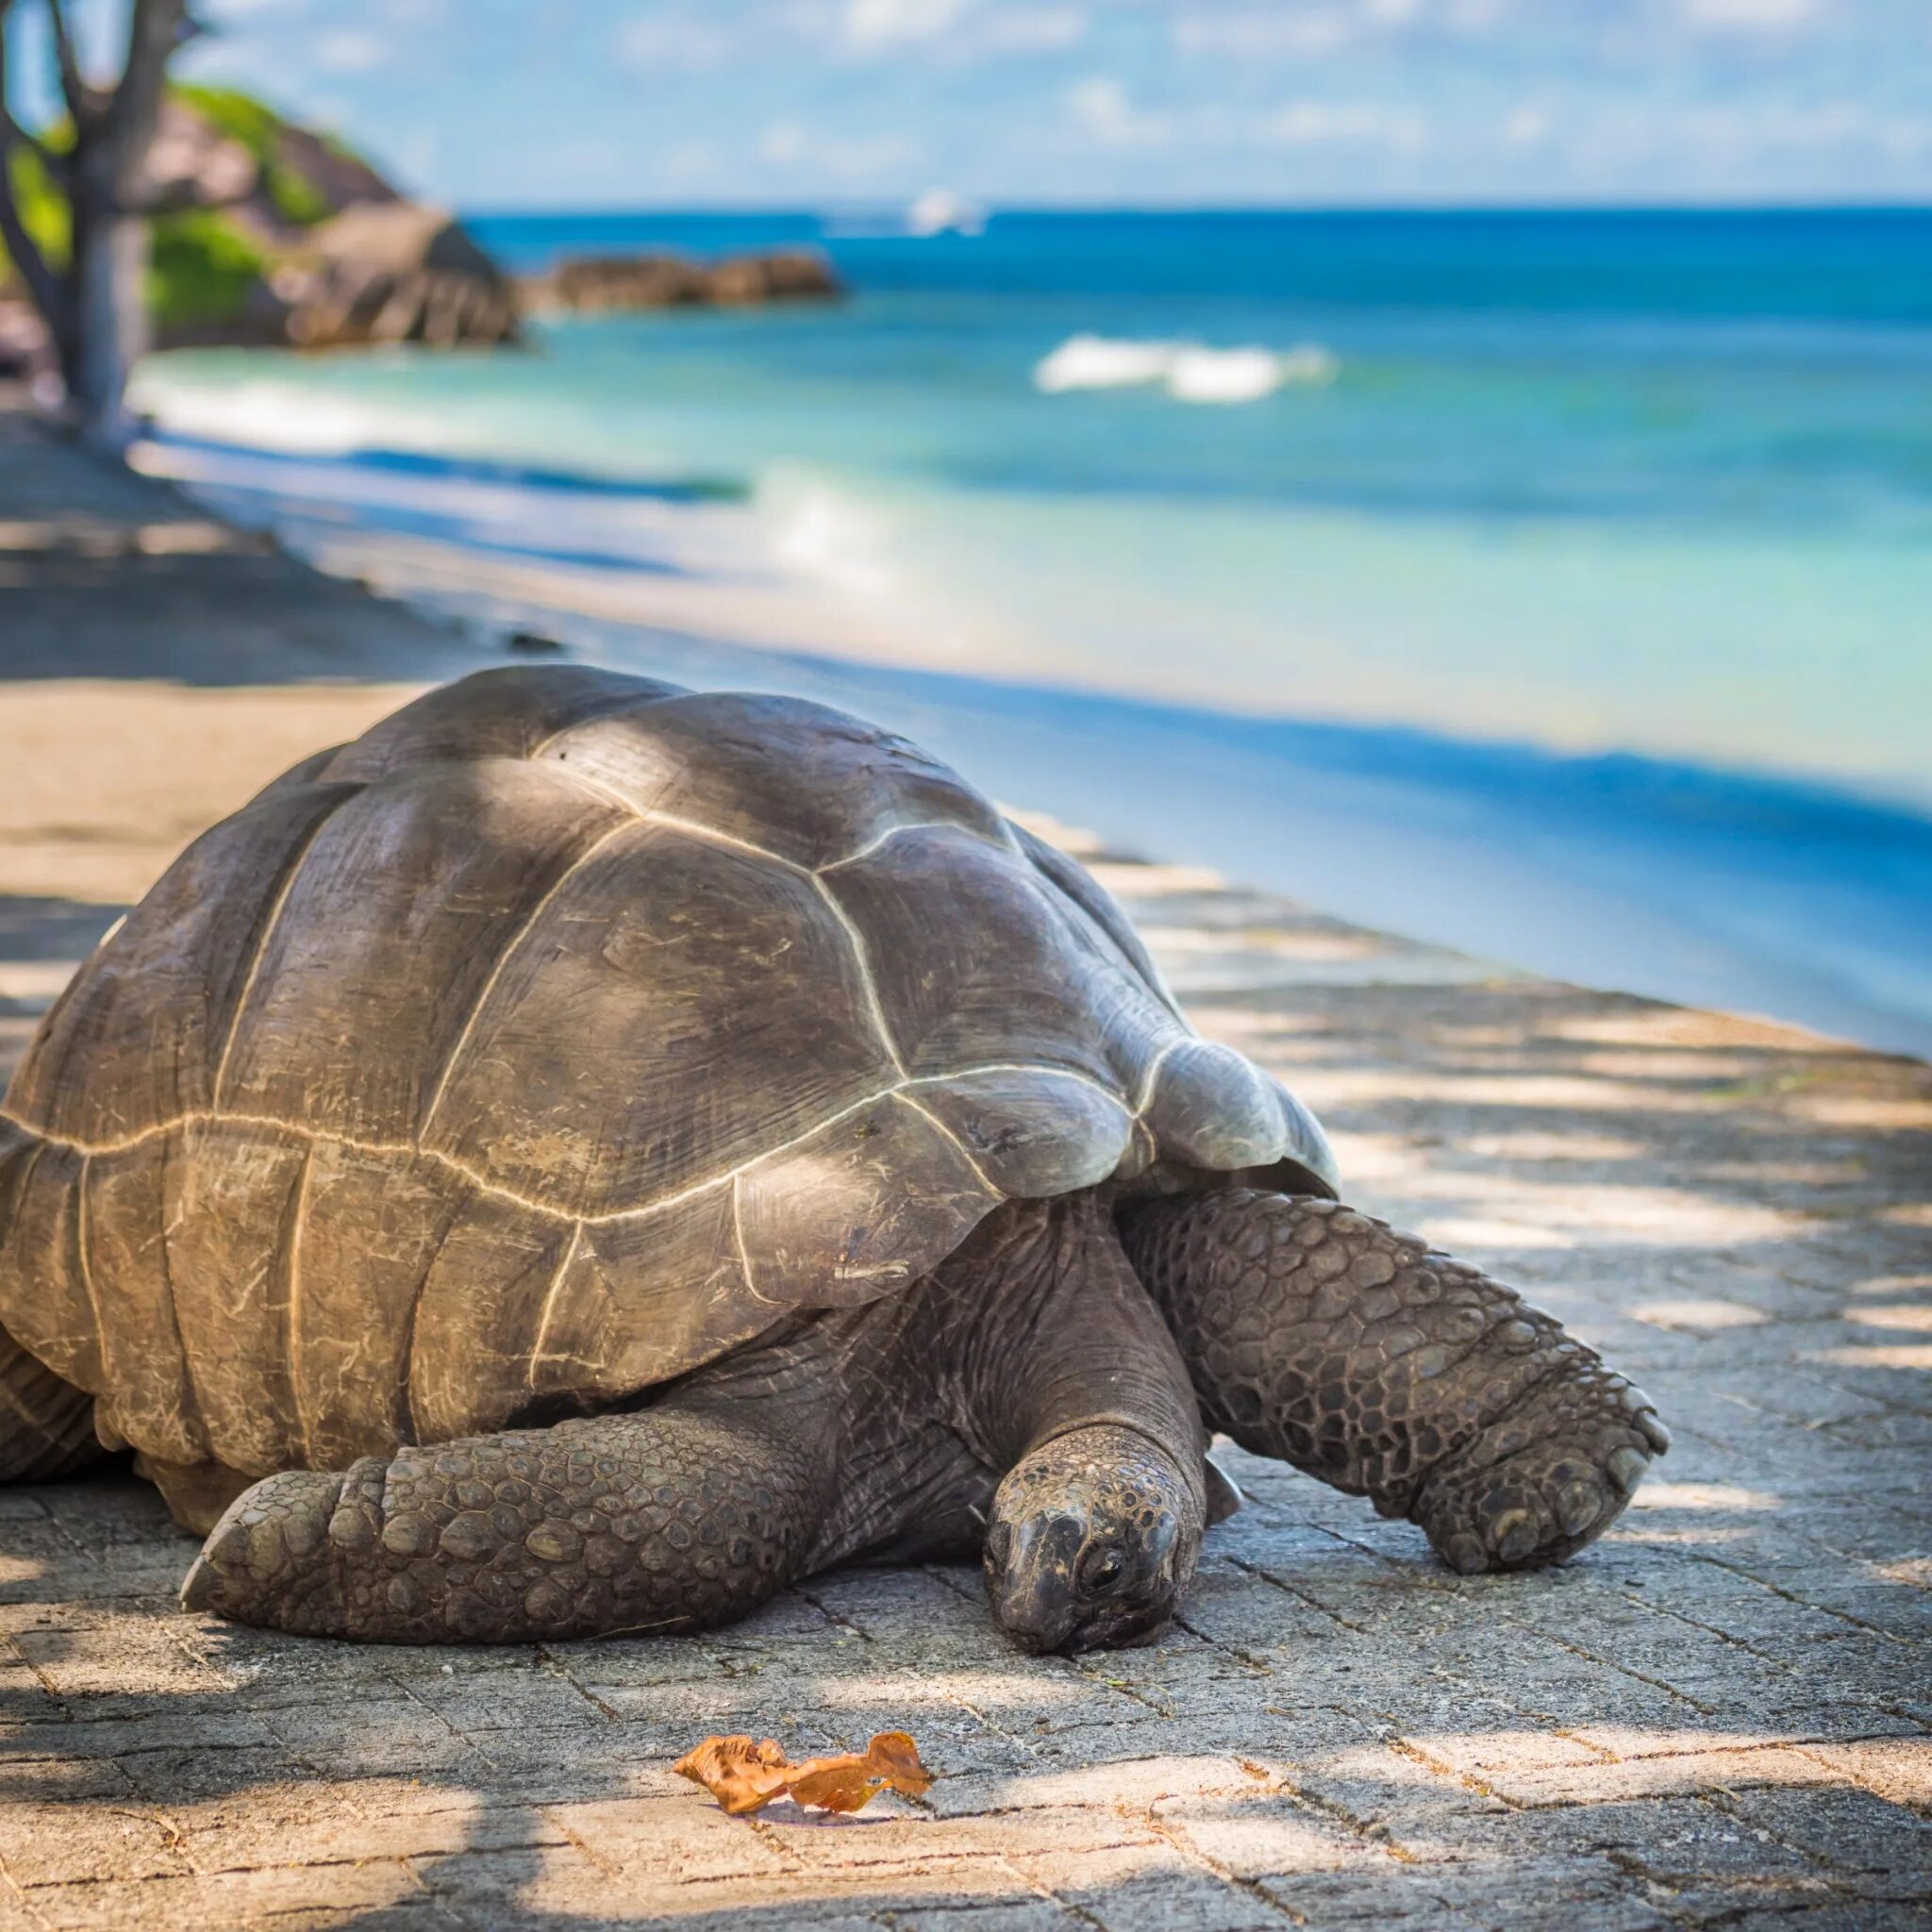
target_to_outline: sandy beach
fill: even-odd
[[[464,1652],[343,1647],[183,1615],[174,1596],[190,1554],[150,1490],[125,1473],[0,1493],[0,1926],[378,1925],[405,1932],[640,1923],[877,1932],[1405,1925],[1507,1932],[1561,1924],[1827,1932],[1923,1924],[1932,1891],[1932,1521],[1924,1486],[1932,1367],[1932,1069],[1794,1029],[1563,984],[1365,928],[1193,867],[1141,863],[1101,834],[1057,828],[1134,915],[1200,1028],[1261,1058],[1323,1113],[1356,1200],[1511,1278],[1647,1387],[1677,1444],[1613,1534],[1571,1567],[1528,1577],[1459,1579],[1429,1560],[1417,1533],[1280,1466],[1232,1457],[1252,1505],[1213,1535],[1182,1623],[1158,1647],[1074,1659],[1021,1659],[990,1630],[974,1573],[941,1566],[814,1577],[744,1624],[700,1638]],[[191,837],[297,757],[355,733],[425,684],[504,659],[508,605],[419,613],[310,569],[150,482],[48,442],[0,403],[0,1076],[85,951]],[[924,1804],[883,1802],[877,1823],[842,1830],[725,1818],[667,1766],[707,1731],[769,1732],[798,1753],[841,1749],[888,1725],[911,1729],[941,1779]],[[1021,760],[992,781],[1031,805]],[[944,687],[915,700],[943,728]]]

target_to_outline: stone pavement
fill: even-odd
[[[1252,1506],[1214,1534],[1180,1627],[1157,1648],[1064,1661],[1019,1658],[992,1633],[971,1571],[852,1572],[814,1580],[743,1626],[698,1639],[461,1652],[354,1647],[269,1636],[179,1614],[172,1595],[189,1556],[149,1491],[125,1476],[0,1492],[1,1926],[565,1927],[617,1923],[1023,1932],[1050,1928],[1774,1926],[1803,1932],[1932,1923],[1932,1501],[1924,1479],[1932,1430],[1932,1071],[1788,1030],[1514,977],[1231,891],[1204,875],[1102,860],[1206,1030],[1263,1057],[1325,1114],[1357,1199],[1512,1276],[1642,1381],[1676,1429],[1676,1446],[1609,1539],[1561,1572],[1462,1581],[1429,1561],[1419,1535],[1288,1471],[1228,1453]],[[769,1732],[801,1753],[844,1748],[887,1726],[911,1729],[942,1777],[924,1805],[887,1804],[846,1826],[725,1817],[667,1765],[708,1731]]]
[[[1134,911],[1201,1027],[1273,1065],[1330,1124],[1354,1200],[1514,1278],[1648,1388],[1677,1443],[1608,1539],[1557,1573],[1460,1580],[1429,1559],[1420,1535],[1285,1469],[1226,1453],[1252,1504],[1212,1534],[1181,1624],[1157,1648],[1066,1660],[1018,1657],[991,1631],[973,1572],[943,1568],[836,1574],[791,1591],[752,1622],[708,1637],[472,1651],[366,1648],[269,1636],[179,1613],[173,1595],[191,1555],[148,1490],[123,1474],[0,1493],[0,1928],[585,1928],[611,1923],[892,1932],[1233,1932],[1278,1926],[1837,1932],[1932,1923],[1932,1070],[1774,1026],[1551,984],[1356,929],[1184,870],[1131,864],[1062,831]],[[941,1779],[922,1805],[887,1801],[847,1824],[725,1816],[667,1767],[703,1734],[747,1729],[811,1754],[894,1726],[912,1730]],[[81,895],[0,901],[0,1068],[114,908]]]

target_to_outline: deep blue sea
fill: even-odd
[[[562,573],[588,647],[641,663],[727,646],[731,675],[824,691],[908,722],[1005,793],[1366,919],[1581,979],[1794,1018],[1877,1043],[1932,1052],[1932,210],[1790,213],[994,215],[980,235],[910,236],[896,220],[808,216],[476,216],[472,228],[512,269],[536,269],[560,254],[670,246],[703,256],[801,242],[828,252],[854,291],[839,306],[604,318],[539,325],[532,354],[312,358],[225,352],[156,358],[140,389],[186,474],[318,543],[359,527]],[[496,601],[545,601],[534,575]]]

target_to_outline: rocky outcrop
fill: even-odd
[[[335,347],[398,342],[490,345],[517,340],[520,310],[513,287],[475,242],[448,212],[407,200],[370,164],[323,136],[289,123],[251,98],[228,90],[186,88],[167,100],[147,166],[156,205],[157,330],[163,346],[229,344]]]
[[[518,286],[531,308],[575,313],[658,309],[691,306],[740,307],[791,300],[838,298],[845,291],[827,258],[813,249],[787,249],[702,262],[668,253],[566,258],[544,275],[525,279]]]
[[[408,341],[440,347],[512,342],[518,336],[518,305],[510,284],[459,223],[444,211],[405,200],[354,206],[315,227],[269,276],[256,311],[272,330],[295,346],[317,348]]]

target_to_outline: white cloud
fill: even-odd
[[[1680,0],[1681,14],[1692,27],[1706,30],[1784,33],[1807,25],[1822,13],[1820,0]]]
[[[1488,34],[1502,25],[1515,0],[1275,0],[1275,4],[1222,8],[1182,3],[1174,10],[1169,30],[1178,52],[1246,59],[1317,58],[1357,43],[1430,32],[1470,38]]]
[[[1257,131],[1266,143],[1283,146],[1357,145],[1413,153],[1427,143],[1427,122],[1418,111],[1391,104],[1312,98],[1287,103],[1265,119]]]
[[[837,21],[837,36],[848,52],[868,56],[882,56],[927,46],[951,58],[1060,52],[1079,43],[1089,32],[1090,21],[1085,6],[1071,4],[1033,5],[1024,0],[843,0]]]
[[[362,28],[343,27],[325,33],[312,44],[311,57],[315,65],[325,71],[340,73],[365,72],[386,64],[391,55],[389,44],[377,34]]]
[[[1448,0],[1443,14],[1444,25],[1453,30],[1467,36],[1477,37],[1491,33],[1503,26],[1513,8],[1514,0]]]
[[[1875,111],[1856,101],[1840,100],[1810,105],[1772,103],[1734,108],[1707,108],[1690,110],[1680,118],[1683,136],[1711,158],[1737,163],[1781,152],[1813,153],[1831,150],[1873,149],[1903,161],[1932,152],[1932,117]]]
[[[732,35],[715,23],[693,17],[652,13],[640,14],[619,27],[614,43],[617,58],[627,68],[645,73],[666,70],[701,71],[721,65],[733,54],[736,43]]]
[[[1341,7],[1311,9],[1274,8],[1220,13],[1185,10],[1176,15],[1172,26],[1173,43],[1180,53],[1257,60],[1295,56],[1317,56],[1334,51],[1357,37],[1357,21]]]
[[[1554,116],[1549,108],[1536,104],[1523,104],[1505,116],[1501,124],[1501,132],[1506,142],[1514,147],[1526,147],[1538,145],[1548,139],[1554,127]]]
[[[848,185],[871,183],[900,175],[919,152],[915,143],[898,133],[851,137],[827,135],[796,119],[785,119],[768,125],[758,139],[758,154],[765,161]]]
[[[1635,180],[1675,195],[1716,193],[1726,198],[1794,192],[1809,197],[1824,184],[1899,178],[1923,180],[1932,158],[1932,114],[1882,108],[1850,98],[1806,102],[1773,98],[1724,104],[1598,104],[1587,109],[1566,110],[1559,126],[1560,143],[1547,151],[1573,179],[1592,182]]]
[[[1147,146],[1162,144],[1171,139],[1174,129],[1166,118],[1138,108],[1118,78],[1094,75],[1069,88],[1064,100],[1074,125],[1095,142],[1111,146]]]
[[[1021,6],[977,13],[969,20],[964,36],[972,51],[992,54],[1059,52],[1079,44],[1089,33],[1090,18],[1082,8],[1070,6]]]
[[[867,51],[934,40],[949,32],[966,10],[972,0],[847,0],[841,22],[844,38],[853,47]]]
[[[668,183],[685,184],[710,180],[727,173],[726,158],[712,142],[692,141],[677,143],[668,150],[658,162],[657,171],[660,179]]]

